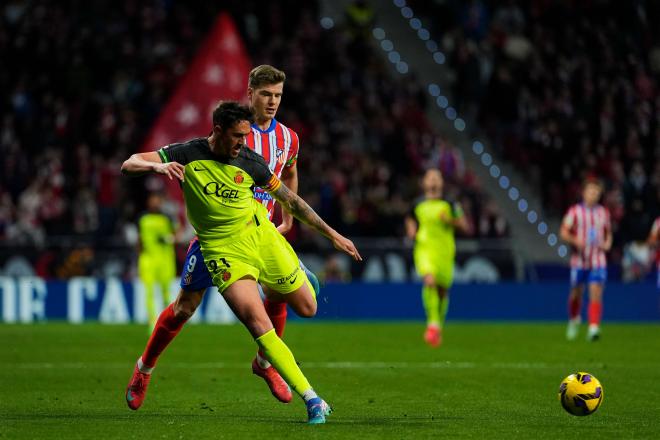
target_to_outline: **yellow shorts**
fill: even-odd
[[[434,252],[430,252],[424,249],[420,249],[416,248],[413,253],[416,270],[418,275],[422,277],[429,274],[434,276],[436,284],[448,290],[453,283],[454,267],[454,256],[440,256]]]
[[[221,293],[235,281],[248,276],[279,293],[285,294],[294,291],[302,286],[307,280],[306,274],[300,267],[299,259],[290,245],[269,220],[262,220],[259,226],[252,232],[242,237],[238,241],[215,247],[201,245],[205,263],[211,275],[214,284]]]
[[[141,253],[138,258],[138,274],[142,282],[146,284],[157,283],[168,285],[176,275],[176,263],[174,255],[169,258]]]

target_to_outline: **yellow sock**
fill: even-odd
[[[444,299],[441,300],[440,313],[440,328],[443,328],[445,321],[449,305],[449,295],[447,294]]]
[[[274,329],[255,339],[258,345],[267,358],[276,369],[291,388],[301,396],[312,387],[298,366],[292,353],[286,345],[277,335]]]
[[[427,286],[423,286],[422,293],[422,297],[427,319],[427,325],[431,325],[440,326],[440,312],[439,308],[440,306],[440,302],[437,289],[435,287]]]

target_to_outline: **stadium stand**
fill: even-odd
[[[181,3],[156,2],[136,3],[131,1],[57,4],[38,2],[8,4],[0,21],[0,57],[11,67],[0,72],[2,138],[0,142],[0,237],[5,243],[44,246],[55,237],[69,237],[97,244],[117,241],[143,208],[145,180],[119,179],[120,160],[135,151],[191,59],[217,11],[201,2]],[[448,197],[462,202],[471,221],[474,236],[495,237],[507,235],[508,230],[496,207],[485,197],[475,176],[464,167],[460,151],[430,127],[423,111],[427,103],[420,83],[392,78],[370,45],[364,23],[348,21],[349,26],[324,29],[319,25],[316,3],[259,7],[256,2],[230,2],[227,7],[235,18],[255,63],[273,63],[288,73],[286,96],[279,117],[300,133],[303,147],[300,160],[301,192],[331,222],[353,236],[402,236],[402,220],[418,191],[417,176],[424,167],[438,166],[446,173]],[[299,241],[305,241],[304,230],[293,231]]]
[[[512,1],[500,2],[476,0],[467,2],[410,2],[417,12],[434,19],[428,21],[436,38],[441,41],[456,75],[453,91],[459,110],[476,118],[499,154],[525,172],[529,183],[542,195],[546,212],[559,217],[579,195],[581,181],[588,176],[600,176],[606,183],[605,203],[612,213],[615,241],[612,257],[614,261],[620,261],[625,243],[646,238],[652,222],[660,211],[660,127],[658,123],[660,56],[660,36],[653,25],[660,17],[660,8],[653,2],[620,2],[612,1],[582,2]]]

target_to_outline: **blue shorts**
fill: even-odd
[[[607,268],[602,268],[586,269],[572,268],[570,278],[571,286],[573,287],[580,284],[588,284],[592,283],[605,284],[607,277]]]
[[[185,259],[180,281],[180,286],[183,291],[190,292],[205,290],[213,286],[213,281],[202,256],[201,247],[198,239],[196,237],[190,244]],[[320,289],[317,277],[304,266],[303,262],[299,261],[300,266],[307,275],[317,295]]]

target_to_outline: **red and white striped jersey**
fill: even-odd
[[[297,133],[274,119],[267,130],[261,130],[253,123],[251,132],[247,137],[247,146],[263,157],[271,170],[279,179],[284,169],[295,165],[298,157],[299,145],[299,139]],[[267,209],[271,220],[273,216],[275,201],[272,196],[261,188],[254,187],[255,199],[259,200]]]
[[[574,248],[571,254],[571,258],[570,262],[571,268],[586,269],[595,269],[606,268],[607,264],[605,252],[601,248],[605,241],[607,232],[611,230],[610,215],[608,210],[601,205],[596,205],[592,207],[588,207],[581,203],[570,207],[563,219],[563,224],[570,229],[571,234],[575,235],[586,245],[581,252]]]
[[[660,239],[660,217],[657,217],[654,222],[652,226],[651,233],[657,240]],[[655,257],[657,266],[660,271],[660,243],[656,243],[656,253]]]

